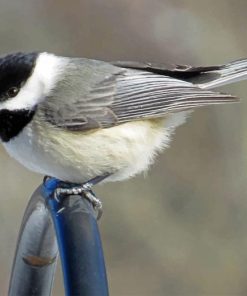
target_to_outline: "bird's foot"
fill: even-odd
[[[60,181],[58,187],[55,188],[53,195],[54,199],[58,202],[62,202],[60,201],[67,196],[76,195],[81,195],[85,198],[93,205],[94,209],[98,211],[100,216],[102,212],[102,202],[95,195],[92,190],[93,186],[99,183],[109,176],[111,174],[104,174],[106,175],[98,176],[82,184],[76,184],[68,182]],[[44,184],[49,179],[51,178],[47,176],[44,179]]]
[[[83,195],[86,199],[92,203],[93,207],[97,210],[101,210],[102,208],[102,202],[95,196],[90,187],[87,186],[87,183],[86,183],[82,185],[74,185],[70,184],[70,186],[72,185],[72,187],[66,188],[62,187],[62,186],[55,189],[54,196],[54,197],[59,203],[61,200],[61,198],[72,195]],[[67,186],[68,186],[67,182],[66,185]]]

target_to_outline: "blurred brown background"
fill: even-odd
[[[197,110],[186,124],[178,129],[170,148],[160,156],[146,177],[140,176],[126,182],[105,185],[95,189],[104,202],[104,214],[100,222],[108,272],[111,295],[126,296],[193,295],[247,295],[247,204],[246,200],[247,152],[247,81],[223,88],[244,99],[240,105],[221,106]],[[199,65],[219,64],[235,59],[247,56],[246,20],[247,14],[247,2],[243,0],[195,1],[183,0],[75,0],[71,1],[61,0],[18,1],[0,0],[0,52],[44,50],[63,55],[88,57],[109,60],[144,60],[159,62],[169,62]],[[29,196],[41,181],[42,177],[26,170],[9,157],[0,147],[0,177],[1,195],[0,218],[0,295],[6,295],[9,277],[20,221]],[[53,295],[64,295],[60,274],[57,274]]]

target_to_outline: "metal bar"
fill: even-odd
[[[65,291],[67,295],[100,296],[109,296],[108,287],[103,252],[96,218],[98,214],[94,209],[92,205],[87,199],[77,195],[72,195],[58,200],[49,197],[59,185],[59,181],[53,178],[46,181],[44,187],[44,195],[47,199],[47,203],[54,223],[63,271]]]
[[[103,252],[97,222],[98,213],[87,199],[77,195],[72,195],[65,198],[54,199],[53,194],[55,190],[59,185],[59,181],[52,177],[36,190],[32,196],[24,215],[18,239],[16,252],[11,275],[9,290],[9,296],[49,296],[51,292],[59,249],[63,271],[65,291],[67,295],[99,296],[109,296],[108,287]]]
[[[10,282],[9,291],[9,296],[30,296],[34,295],[39,296],[49,296],[51,293],[56,265],[58,251],[52,220],[49,211],[46,207],[44,197],[43,199],[41,185],[34,193],[31,198],[25,212],[19,234],[15,257],[13,264]]]

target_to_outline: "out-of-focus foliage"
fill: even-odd
[[[194,112],[187,124],[178,129],[170,148],[160,156],[146,177],[140,176],[126,182],[103,185],[96,190],[104,203],[104,214],[100,222],[108,270],[111,295],[126,296],[147,295],[247,295],[247,255],[247,181],[247,133],[247,81],[223,89],[243,98],[242,104],[207,108]],[[243,0],[196,1],[152,0],[84,0],[60,1],[2,0],[0,4],[0,52],[42,50],[70,56],[81,56],[109,60],[146,60],[161,62],[204,64],[224,63],[234,59],[247,56],[246,26],[247,2]],[[7,156],[1,146],[0,151],[0,184],[1,188],[0,229],[1,295],[6,295],[10,271],[19,225],[28,197],[41,181],[41,176],[29,172]],[[61,279],[57,277],[53,295],[63,295]]]

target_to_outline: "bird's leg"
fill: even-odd
[[[82,184],[78,184],[67,182],[61,181],[60,180],[59,185],[55,190],[53,196],[58,202],[61,201],[61,198],[64,197],[71,195],[82,195],[91,202],[93,206],[96,210],[101,211],[102,207],[102,203],[101,202],[95,195],[92,190],[93,186],[99,183],[109,176],[111,174],[104,174],[106,175],[98,176]],[[44,179],[44,184],[50,177],[46,176]]]

